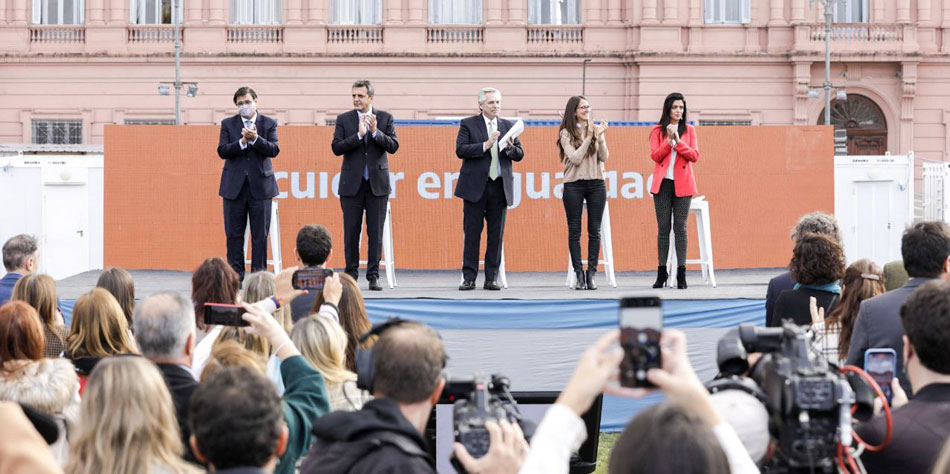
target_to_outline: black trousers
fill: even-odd
[[[588,216],[588,268],[596,270],[599,262],[599,255],[601,239],[601,225],[606,202],[606,188],[604,180],[597,179],[593,180],[581,180],[564,183],[563,192],[563,200],[568,226],[568,246],[574,271],[583,271],[580,242],[583,207],[584,201],[587,200]]]
[[[252,198],[249,187],[249,182],[246,178],[236,199],[223,199],[224,222],[227,245],[227,257],[228,263],[238,274],[242,282],[245,274],[245,259],[244,236],[248,220],[250,221],[251,258],[252,272],[267,270],[267,248],[272,205],[271,198],[259,200]]]
[[[340,196],[343,215],[344,239],[345,272],[357,280],[360,255],[361,233],[365,211],[366,230],[368,237],[368,243],[366,279],[378,279],[379,271],[379,263],[382,251],[382,237],[389,195],[375,196],[372,192],[369,182],[363,179],[355,196]]]
[[[502,244],[507,208],[507,204],[502,177],[493,181],[489,180],[481,199],[474,202],[463,199],[463,228],[464,236],[463,259],[463,279],[468,280],[475,280],[478,272],[479,249],[483,227],[487,222],[487,243],[484,261],[486,266],[484,272],[486,281],[491,281],[496,279],[501,260]]]
[[[677,262],[678,266],[685,266],[687,247],[687,220],[692,196],[676,197],[675,192],[674,181],[669,179],[663,179],[658,193],[654,196],[654,200],[658,229],[657,243],[658,247],[658,267],[667,265],[669,249],[669,238],[671,226],[674,234]]]

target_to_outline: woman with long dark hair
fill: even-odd
[[[668,258],[671,226],[674,233],[677,262],[677,289],[687,289],[685,270],[687,243],[686,223],[692,197],[698,193],[695,178],[692,171],[692,163],[698,161],[700,155],[695,128],[687,124],[687,109],[683,94],[673,92],[666,97],[659,123],[653,127],[650,137],[651,157],[655,164],[650,192],[653,196],[658,227],[658,273],[653,288],[661,288],[666,282],[668,275],[666,267]]]
[[[575,290],[597,290],[594,278],[598,266],[601,222],[606,202],[604,163],[609,155],[605,138],[606,120],[597,126],[591,118],[591,105],[584,96],[574,96],[569,99],[560,125],[557,146],[561,163],[565,166],[564,174],[563,200],[568,226],[568,243],[572,267],[576,276]],[[580,242],[583,207],[586,200],[588,211],[588,269],[584,273]]]
[[[861,302],[884,293],[885,289],[882,269],[870,259],[861,259],[848,266],[844,273],[844,277],[841,283],[842,290],[840,300],[821,321],[814,321],[813,328],[816,343],[828,360],[841,365],[846,360],[851,338]]]

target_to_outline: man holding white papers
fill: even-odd
[[[461,121],[456,144],[456,155],[463,160],[454,195],[463,198],[463,230],[465,235],[463,253],[463,284],[458,288],[462,291],[473,290],[478,270],[481,234],[487,221],[487,246],[485,256],[485,280],[483,288],[487,290],[501,290],[496,280],[501,261],[503,236],[507,207],[513,203],[513,186],[512,161],[521,161],[525,153],[517,136],[520,132],[506,135],[517,124],[498,116],[501,109],[502,94],[496,89],[488,87],[479,90],[478,102],[481,113]],[[499,143],[500,137],[509,136],[507,142]],[[517,126],[523,130],[523,123]]]

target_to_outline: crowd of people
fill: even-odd
[[[333,273],[320,291],[309,292],[292,287],[293,266],[277,275],[257,271],[242,279],[222,258],[208,258],[193,271],[191,299],[176,292],[161,292],[136,301],[133,276],[119,267],[103,271],[96,286],[77,299],[66,320],[52,277],[38,273],[40,250],[34,238],[23,234],[9,239],[2,249],[6,274],[0,285],[0,474],[15,473],[353,473],[435,473],[425,431],[445,387],[446,348],[435,330],[419,322],[395,320],[372,326],[358,285],[348,274]],[[793,232],[789,271],[770,280],[766,300],[766,325],[778,326],[790,321],[809,328],[813,352],[834,364],[862,366],[866,349],[892,348],[897,355],[892,412],[856,424],[855,432],[868,444],[889,443],[884,451],[865,451],[860,458],[866,471],[950,474],[950,350],[950,284],[944,281],[950,269],[950,226],[936,222],[921,222],[904,231],[901,261],[881,265],[862,259],[848,265],[834,217],[814,212],[801,218]],[[769,415],[751,416],[741,405],[750,401],[765,410],[754,397],[711,395],[690,364],[685,333],[668,328],[661,335],[662,367],[649,370],[646,377],[667,396],[663,402],[636,415],[615,442],[607,465],[610,473],[755,473],[776,453],[767,443]],[[581,356],[571,377],[529,440],[518,424],[504,419],[484,423],[490,439],[487,453],[477,458],[456,442],[453,456],[468,473],[567,473],[572,456],[590,434],[581,418],[600,394],[641,398],[651,390],[621,387],[616,381],[623,351],[618,330],[601,335]],[[333,248],[329,233],[320,225],[306,225],[298,231],[295,254],[302,267],[324,266]],[[205,324],[205,303],[241,305],[244,327]]]

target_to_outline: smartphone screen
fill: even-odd
[[[868,349],[865,354],[864,370],[876,381],[889,404],[892,402],[893,394],[891,386],[891,380],[895,377],[896,369],[896,352],[892,349]]]
[[[243,320],[242,315],[247,311],[239,305],[209,303],[205,303],[204,308],[204,317],[205,324],[213,325],[236,326],[247,326],[251,325],[247,321]]]
[[[332,270],[324,268],[315,267],[313,268],[306,268],[295,271],[292,277],[292,285],[295,289],[316,290],[321,290],[324,286],[326,277],[332,274]]]
[[[629,387],[653,387],[646,377],[648,369],[661,367],[660,337],[663,318],[661,300],[656,297],[633,297],[620,299],[619,321],[621,333],[620,338],[621,345],[624,350],[624,356],[620,368],[620,381],[622,386]]]

